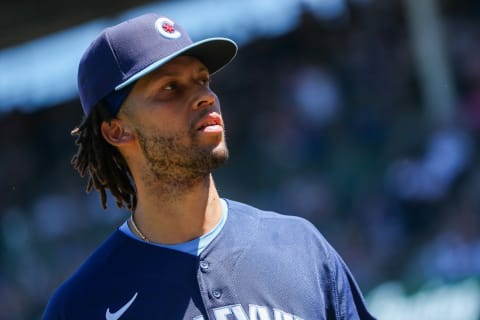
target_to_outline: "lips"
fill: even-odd
[[[221,116],[217,113],[211,113],[209,114],[203,118],[201,120],[196,127],[197,132],[198,131],[205,131],[209,129],[218,128],[218,127],[223,128]]]

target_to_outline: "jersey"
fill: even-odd
[[[229,215],[224,227],[214,240],[197,256],[140,242],[116,230],[51,297],[42,320],[77,320],[92,319],[121,320],[137,319],[243,320],[374,319],[367,310],[361,293],[353,277],[342,259],[313,225],[303,218],[263,211],[245,204],[227,200]]]

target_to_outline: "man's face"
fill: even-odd
[[[138,80],[119,112],[118,118],[131,128],[140,151],[144,157],[145,167],[143,171],[149,177],[169,184],[189,184],[201,178],[208,176],[212,169],[217,168],[228,159],[228,151],[225,140],[223,120],[220,113],[220,105],[217,97],[209,87],[210,76],[206,67],[196,58],[185,56],[180,56],[154,72]]]

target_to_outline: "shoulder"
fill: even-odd
[[[338,253],[313,224],[304,218],[259,209],[239,202],[229,201],[233,220],[237,223],[249,219],[258,223],[255,232],[250,228],[248,234],[251,244],[249,255],[254,255],[255,264],[262,260],[257,253],[261,252],[261,256],[267,257],[268,263],[281,263],[284,269],[294,265],[290,274],[296,273],[301,274],[314,274],[318,276],[317,283],[321,284],[326,299],[332,303],[334,312],[339,319],[374,319],[366,309],[362,294],[353,276],[345,263]],[[302,277],[295,283],[302,284]],[[289,264],[294,261],[293,265]]]
[[[120,245],[121,239],[118,231],[115,232],[95,250],[69,278],[58,287],[50,298],[43,317],[44,320],[65,319],[67,312],[69,313],[77,308],[82,308],[82,306],[76,306],[77,303],[81,303],[90,297],[93,297],[95,290],[92,290],[96,285],[109,271],[109,266],[112,262],[112,258]]]
[[[289,226],[295,226],[305,228],[309,231],[316,233],[318,232],[317,228],[309,221],[302,217],[293,215],[289,215],[282,213],[266,210],[260,209],[251,205],[246,204],[241,202],[226,199],[230,213],[235,217],[243,218],[247,218],[264,222],[269,223],[285,224]]]
[[[320,246],[322,250],[330,250],[330,246],[327,241],[316,227],[309,221],[302,217],[275,212],[273,211],[263,210],[247,204],[226,199],[229,207],[229,219],[231,219],[237,224],[241,225],[247,223],[254,224],[258,230],[259,236],[266,237],[266,236],[273,237],[286,241],[296,241],[299,245],[303,244],[307,245]]]

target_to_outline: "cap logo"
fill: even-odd
[[[155,25],[156,30],[164,37],[168,39],[175,39],[180,37],[181,35],[180,31],[178,31],[175,27],[175,23],[171,20],[165,17],[161,17],[156,20]]]

